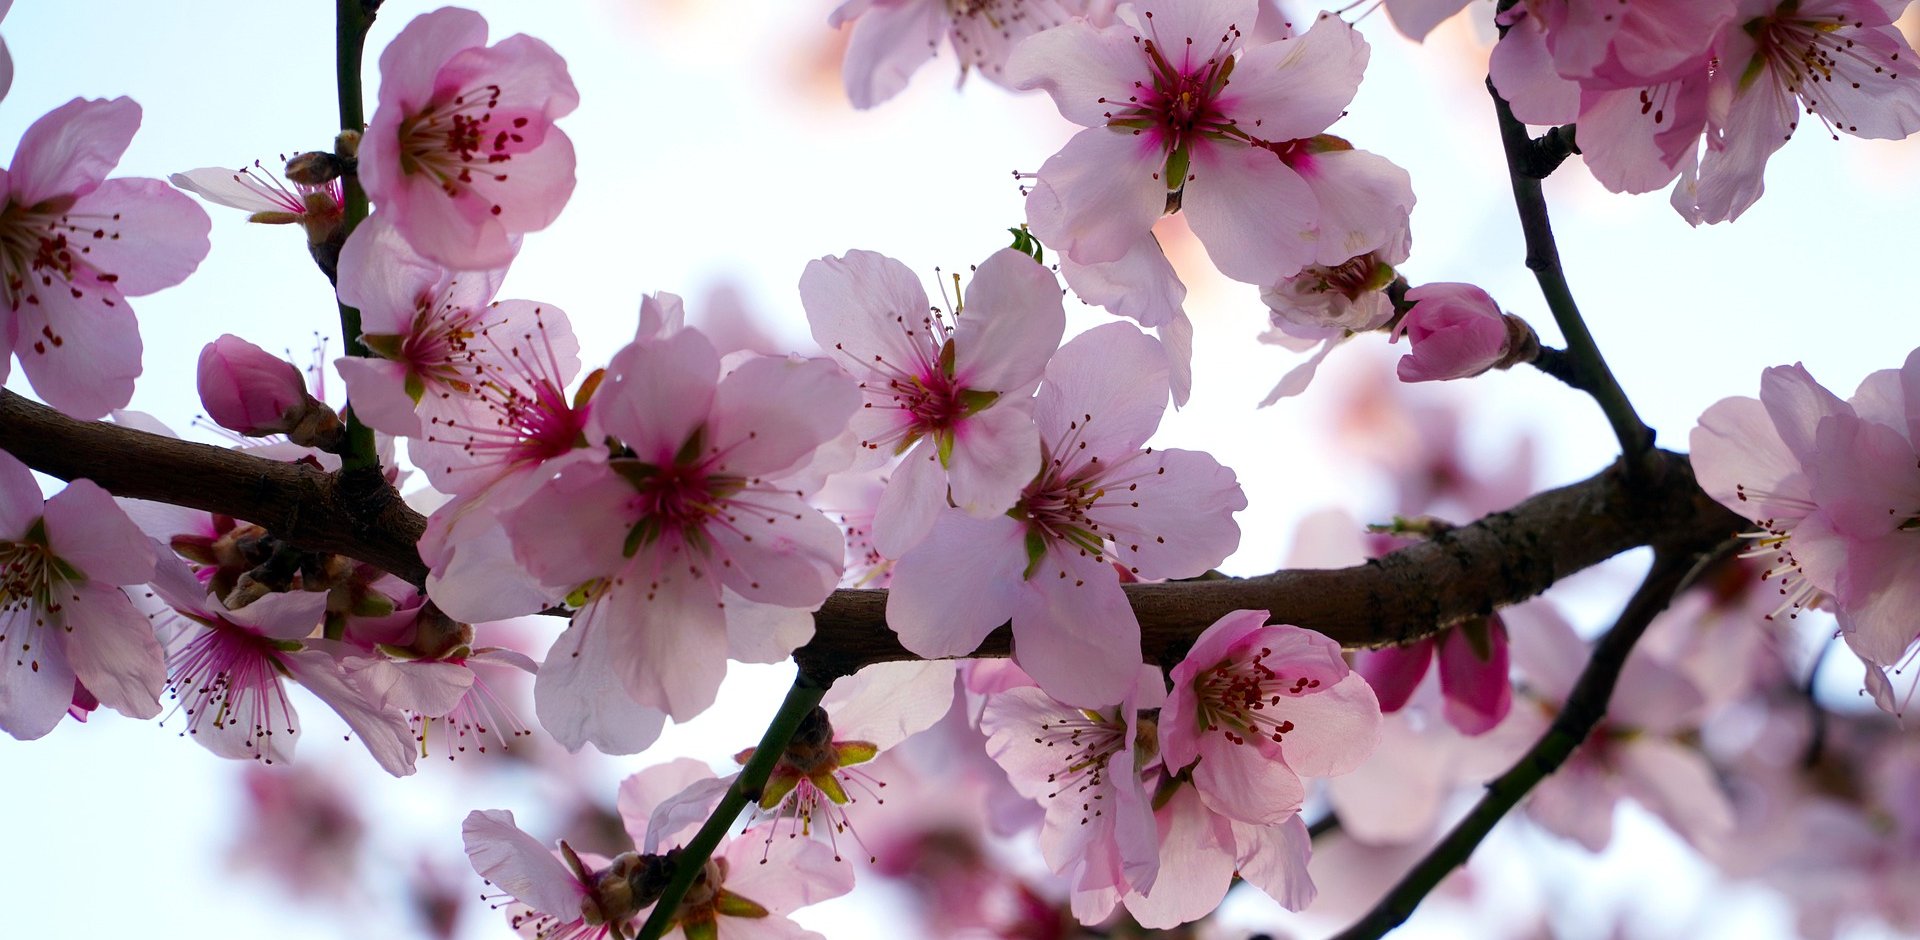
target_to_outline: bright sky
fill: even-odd
[[[922,271],[963,269],[1002,245],[1023,210],[1010,170],[1034,170],[1073,130],[1046,101],[971,81],[956,93],[950,59],[930,64],[903,96],[869,113],[853,112],[840,96],[828,1],[757,5],[587,0],[567,4],[481,3],[497,37],[534,33],[568,58],[583,105],[562,123],[580,153],[578,190],[558,224],[529,238],[500,296],[543,300],[571,314],[590,362],[601,362],[630,335],[642,293],[683,293],[697,319],[710,290],[735,284],[766,328],[792,344],[807,341],[795,284],[807,260],[859,247],[883,251]],[[1692,230],[1657,195],[1608,195],[1573,163],[1548,182],[1562,254],[1583,310],[1622,383],[1666,446],[1682,449],[1696,415],[1722,396],[1755,393],[1761,367],[1800,360],[1843,396],[1869,371],[1896,366],[1920,340],[1909,274],[1920,191],[1915,145],[1827,140],[1810,127],[1772,160],[1769,194],[1737,224]],[[167,730],[106,715],[29,745],[0,738],[0,803],[10,806],[0,872],[8,935],[135,929],[145,938],[259,935],[270,921],[278,937],[407,937],[407,927],[299,905],[266,882],[232,873],[222,859],[239,804],[233,768]],[[17,65],[14,87],[0,108],[0,142],[70,97],[134,96],[146,120],[116,175],[152,176],[327,147],[335,130],[331,5],[233,1],[65,3],[20,0],[0,27]],[[1418,47],[1403,43],[1378,14],[1361,24],[1375,51],[1367,82],[1336,132],[1409,168],[1418,197],[1409,280],[1473,280],[1555,341],[1523,256],[1488,100],[1481,84],[1487,35],[1461,18]],[[1335,354],[1308,395],[1261,412],[1253,407],[1295,357],[1254,341],[1266,318],[1254,289],[1208,276],[1201,255],[1180,256],[1199,332],[1192,404],[1165,423],[1160,445],[1206,448],[1238,471],[1251,502],[1232,573],[1271,570],[1291,540],[1290,520],[1327,505],[1375,518],[1385,506],[1380,482],[1326,444],[1327,413],[1361,362],[1383,359],[1371,337]],[[244,224],[236,213],[213,207],[213,252],[184,286],[137,301],[148,369],[132,405],[182,429],[198,411],[191,368],[201,346],[224,331],[306,358],[317,331],[339,352],[334,302],[294,232]],[[474,807],[509,806],[540,835],[562,835],[528,779],[427,769],[404,782],[379,776],[358,746],[331,740],[314,707],[302,757],[348,775],[396,833],[440,840],[458,861],[458,820]],[[1519,427],[1540,438],[1544,482],[1563,483],[1595,472],[1614,450],[1592,403],[1537,373],[1521,370],[1415,394],[1473,398],[1469,435],[1497,465]],[[769,668],[729,686],[726,712],[669,732],[662,750],[720,760],[753,740],[785,681]],[[368,45],[370,110],[379,51],[426,2],[389,0]],[[892,936],[879,922],[824,910],[810,920],[831,937]],[[610,798],[612,782],[644,763],[631,758],[582,770]],[[506,936],[478,909],[468,919],[469,936]],[[1102,322],[1104,314],[1076,310],[1075,329]],[[1736,918],[1718,935],[1760,936]]]

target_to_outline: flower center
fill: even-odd
[[[1224,660],[1199,675],[1195,682],[1201,724],[1205,731],[1218,731],[1233,744],[1244,745],[1251,739],[1265,739],[1277,744],[1296,728],[1294,723],[1271,712],[1286,697],[1296,697],[1319,688],[1322,682],[1304,676],[1289,680],[1265,664],[1264,660],[1273,654],[1270,648],[1262,647],[1249,658],[1237,657]]]

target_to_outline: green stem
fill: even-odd
[[[636,940],[659,940],[668,930],[686,893],[742,810],[750,803],[757,802],[767,781],[801,722],[825,695],[826,687],[814,681],[803,671],[796,679],[786,698],[774,716],[759,744],[708,819],[678,855],[672,875],[648,918],[637,935]]]
[[[1718,551],[1690,566],[1686,555],[1658,552],[1649,573],[1613,626],[1599,641],[1566,702],[1542,738],[1504,774],[1490,783],[1482,800],[1363,917],[1332,940],[1375,940],[1402,924],[1433,889],[1455,869],[1464,864],[1486,835],[1535,785],[1561,767],[1604,717],[1616,683],[1631,651],[1651,621],[1692,578],[1720,556]]]
[[[361,81],[366,36],[379,3],[362,0],[336,0],[336,74],[340,127],[357,135],[366,126]],[[347,439],[342,458],[344,472],[379,467],[373,431],[358,420],[350,401],[344,415]],[[368,199],[355,174],[350,172],[343,177],[344,211],[342,234],[343,241],[369,213]],[[360,313],[356,308],[340,303],[339,308],[345,349],[349,356],[369,357],[370,351],[360,340],[362,330]],[[351,153],[340,152],[342,157],[352,157]]]
[[[1526,264],[1535,274],[1549,308],[1566,341],[1566,353],[1578,381],[1569,382],[1588,392],[1599,404],[1620,443],[1630,477],[1639,475],[1644,456],[1652,450],[1654,432],[1641,420],[1608,367],[1577,308],[1559,258],[1540,179],[1530,174],[1535,161],[1536,144],[1489,79],[1486,85],[1494,101],[1511,183],[1527,249]]]

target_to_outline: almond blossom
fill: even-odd
[[[19,739],[36,739],[50,732],[76,701],[77,687],[96,701],[132,717],[149,718],[157,714],[164,675],[161,647],[151,627],[119,586],[141,584],[152,576],[156,556],[149,542],[103,490],[89,480],[76,480],[44,503],[30,470],[9,454],[0,451],[0,729]]]
[[[1296,813],[1306,793],[1300,776],[1334,776],[1358,767],[1374,749],[1380,723],[1380,707],[1370,686],[1344,662],[1338,644],[1320,634],[1292,626],[1266,626],[1267,611],[1251,610],[1231,612],[1204,631],[1186,657],[1169,674],[1172,687],[1159,725],[1162,753],[1170,772],[1192,767],[1192,778],[1206,807],[1251,825],[1273,825]]]
[[[421,255],[454,269],[473,270],[503,266],[511,260],[520,234],[546,228],[564,207],[575,185],[575,158],[571,141],[553,123],[578,107],[578,96],[563,59],[542,41],[519,33],[488,46],[486,19],[471,11],[448,7],[414,18],[381,54],[378,106],[358,148],[358,174],[368,196]]]
[[[397,777],[413,773],[416,744],[401,712],[377,707],[349,676],[333,642],[312,637],[326,614],[327,595],[313,592],[270,593],[237,610],[228,610],[210,596],[183,562],[162,557],[145,603],[167,647],[168,690],[187,716],[184,733],[221,757],[279,762],[291,761],[301,728],[284,683],[289,678],[313,692],[345,720],[384,769]]]
[[[1117,895],[1130,890],[1144,894],[1152,887],[1160,865],[1151,796],[1141,774],[1158,756],[1152,720],[1140,715],[1158,710],[1165,700],[1165,684],[1157,667],[1143,666],[1137,684],[1115,707],[1082,710],[1062,704],[1037,688],[1022,686],[987,696],[980,722],[990,756],[1005,769],[1012,784],[1024,796],[1041,802],[1047,810],[1039,841],[1048,867],[1068,878],[1075,897],[1076,914],[1086,923],[1105,917]],[[1105,910],[1091,910],[1101,904],[1081,897],[1094,891],[1106,895]]]
[[[264,224],[298,224],[306,234],[310,247],[333,243],[337,247],[344,220],[344,191],[339,179],[320,184],[287,183],[256,161],[252,166],[233,170],[217,167],[207,167],[169,175],[169,181],[176,187],[199,196],[206,201],[247,212],[249,222]]]
[[[1764,372],[1759,400],[1729,397],[1706,410],[1692,436],[1693,462],[1703,488],[1714,498],[1758,525],[1754,553],[1771,560],[1765,578],[1779,580],[1780,612],[1830,600],[1849,645],[1869,662],[1887,668],[1903,662],[1918,633],[1911,616],[1920,594],[1920,470],[1920,353],[1917,349],[1898,370],[1881,370],[1865,379],[1851,400],[1843,401],[1819,385],[1802,366],[1776,367]],[[1875,694],[1884,706],[1891,697]]]
[[[1192,578],[1215,566],[1236,548],[1240,532],[1230,516],[1247,504],[1233,473],[1200,451],[1142,449],[1166,409],[1169,367],[1159,344],[1127,323],[1112,323],[1089,331],[1063,346],[1050,362],[1035,407],[1045,462],[1008,513],[983,520],[953,508],[940,513],[928,538],[896,562],[886,617],[904,646],[925,658],[967,655],[993,628],[1012,620],[1015,659],[1053,698],[1080,707],[1109,707],[1132,687],[1141,659],[1137,621],[1120,586],[1115,564],[1142,578]]]
[[[10,356],[17,356],[36,393],[48,403],[78,418],[99,418],[129,402],[141,367],[142,344],[133,312],[126,299],[177,284],[190,274],[209,250],[210,219],[191,199],[155,179],[106,179],[140,125],[141,109],[123,96],[109,100],[75,99],[37,120],[22,136],[12,163],[0,179],[0,353],[0,379],[5,377]]]
[[[1050,194],[1028,198],[1028,220],[1034,234],[1079,265],[1116,261],[1135,248],[1141,235],[1169,208],[1180,208],[1220,272],[1236,280],[1269,285],[1320,259],[1323,222],[1341,230],[1327,234],[1333,264],[1381,244],[1393,222],[1389,204],[1322,202],[1311,179],[1322,173],[1308,143],[1340,116],[1357,88],[1369,53],[1358,33],[1338,18],[1323,14],[1305,35],[1243,48],[1241,26],[1252,27],[1258,5],[1252,0],[1203,0],[1137,10],[1137,22],[1100,28],[1080,19],[1022,42],[1008,65],[1015,88],[1047,90],[1065,117],[1085,127],[1036,174]],[[1347,218],[1364,220],[1359,232],[1344,231]]]
[[[1032,421],[1032,394],[1065,329],[1064,310],[1053,273],[1014,248],[998,251],[978,267],[956,307],[952,326],[928,306],[927,296],[907,266],[874,252],[856,251],[811,262],[801,280],[801,294],[816,341],[859,381],[864,401],[850,428],[868,451],[904,455],[883,493],[874,518],[873,543],[883,555],[897,558],[923,538],[941,509],[951,504],[977,517],[997,516],[1011,507],[1041,461],[1039,434]]]
[[[862,110],[877,106],[902,91],[918,68],[937,54],[941,39],[946,38],[960,61],[960,81],[973,69],[997,85],[1008,83],[1003,73],[1010,51],[1026,37],[1061,24],[1090,5],[1083,0],[846,0],[832,12],[827,23],[838,30],[853,25],[842,69],[845,89],[852,106]]]
[[[839,528],[807,503],[782,475],[803,467],[818,446],[839,434],[859,401],[854,384],[826,362],[771,358],[749,359],[723,378],[719,356],[704,335],[690,328],[660,338],[634,342],[616,354],[595,397],[590,440],[616,439],[621,446],[609,456],[589,449],[561,459],[555,475],[503,517],[518,560],[543,583],[573,585],[582,608],[550,652],[536,686],[537,709],[550,732],[571,748],[591,739],[600,747],[640,748],[600,711],[613,705],[607,693],[684,721],[711,704],[729,656],[752,661],[782,660],[812,633],[808,611],[821,604],[841,576],[844,546]]]

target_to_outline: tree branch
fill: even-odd
[[[1614,625],[1598,643],[1565,704],[1541,739],[1507,772],[1487,785],[1487,792],[1480,802],[1361,919],[1332,940],[1373,940],[1400,926],[1447,875],[1465,862],[1492,828],[1538,783],[1561,767],[1603,718],[1622,669],[1632,649],[1652,620],[1707,562],[1690,554],[1666,549],[1657,553],[1651,570]]]
[[[1486,86],[1494,101],[1514,197],[1527,249],[1525,264],[1534,272],[1547,304],[1567,344],[1566,354],[1571,363],[1571,376],[1553,372],[1569,384],[1588,392],[1601,407],[1622,447],[1629,471],[1638,473],[1641,456],[1651,450],[1655,434],[1641,420],[1611,372],[1579,312],[1562,269],[1538,173],[1544,160],[1560,146],[1573,147],[1572,132],[1556,137],[1557,129],[1541,142],[1533,140],[1489,78]]]
[[[1364,564],[1344,569],[1279,571],[1264,576],[1124,586],[1140,621],[1144,655],[1165,666],[1178,662],[1199,632],[1235,609],[1269,609],[1277,621],[1315,629],[1350,647],[1391,645],[1424,637],[1451,623],[1534,597],[1562,578],[1637,546],[1668,548],[1715,542],[1749,525],[1700,491],[1684,454],[1651,450],[1640,478],[1629,482],[1618,465],[1580,482],[1539,493],[1515,506]],[[115,495],[177,504],[254,522],[301,549],[339,553],[380,567],[418,586],[428,573],[414,546],[426,525],[372,469],[333,476],[319,470],[99,422],[78,421],[10,392],[0,391],[0,446],[32,468],[65,479],[88,477]],[[914,659],[885,625],[886,590],[846,589],[835,591],[816,615],[816,635],[794,655],[803,669],[824,682],[876,662]],[[1011,632],[1004,625],[981,644],[977,656],[1006,656],[1011,650]]]

